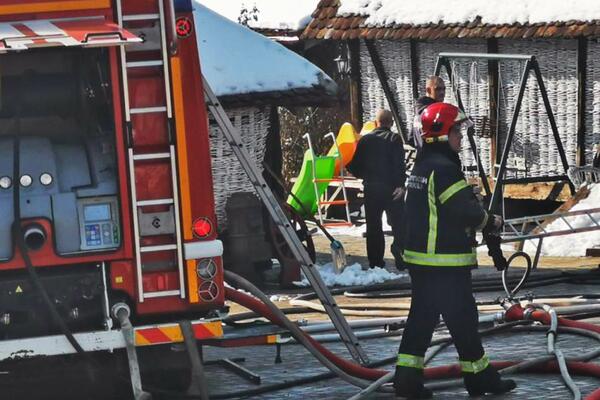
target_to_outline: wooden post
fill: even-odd
[[[381,60],[375,44],[373,40],[365,40],[365,43],[374,67],[383,90],[391,112],[392,112],[396,126],[404,141],[406,143],[408,139],[403,122],[400,116],[396,99],[389,85],[388,77]]]
[[[499,134],[499,124],[498,113],[499,109],[498,98],[499,90],[498,92],[499,72],[498,60],[488,60],[488,84],[489,106],[489,113],[488,118],[489,122],[491,147],[490,152],[490,171],[487,172],[493,177],[495,176],[496,172],[495,164],[499,156],[499,150],[500,146],[498,146]],[[494,38],[487,40],[487,53],[498,53],[498,40]]]
[[[578,82],[577,105],[577,145],[576,162],[577,166],[583,166],[586,164],[585,153],[585,125],[586,103],[586,93],[585,93],[587,58],[587,40],[584,36],[577,39],[577,78]]]
[[[354,39],[346,42],[349,50],[350,60],[350,78],[349,83],[351,122],[359,132],[363,125],[363,110],[362,106],[361,83],[360,54],[360,44],[359,39]]]

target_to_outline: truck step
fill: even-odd
[[[170,153],[164,152],[166,153],[153,153],[137,154],[133,156],[133,160],[149,160],[162,159],[166,159],[170,158]]]
[[[133,14],[129,15],[124,15],[123,17],[123,21],[140,21],[157,20],[160,18],[160,14]]]
[[[130,110],[130,114],[144,114],[153,113],[166,112],[168,107],[164,106],[158,106],[156,107],[132,108]]]
[[[140,248],[140,252],[144,253],[153,252],[159,252],[163,251],[176,250],[178,245],[174,244],[169,244],[167,245],[163,245],[145,246],[141,246]]]
[[[145,67],[162,66],[164,61],[160,60],[149,60],[147,61],[134,61],[126,62],[127,69],[128,68],[136,68]]]
[[[178,296],[181,294],[180,290],[170,290],[168,291],[145,292],[144,294],[144,298],[154,298],[163,297]]]
[[[150,206],[161,205],[169,205],[174,203],[174,199],[172,198],[166,198],[164,199],[143,200],[141,200],[136,203],[138,207]]]

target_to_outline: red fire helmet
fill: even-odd
[[[467,123],[472,124],[465,114],[457,107],[451,104],[445,103],[434,103],[426,108],[421,115],[422,133],[422,137],[425,143],[432,143],[438,141],[447,141],[450,130],[455,124]]]

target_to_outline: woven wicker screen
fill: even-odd
[[[591,164],[593,157],[593,145],[600,143],[600,43],[596,40],[588,40],[586,81],[585,88],[586,103],[585,108],[585,156],[586,164]]]
[[[576,73],[577,59],[576,40],[537,40],[533,41],[499,40],[499,51],[503,53],[524,54],[535,55],[539,63],[550,102],[569,165],[575,165],[577,146],[577,77]],[[564,172],[536,80],[532,74],[529,78],[524,96],[509,160],[507,173],[507,177],[542,176],[563,174]],[[501,92],[499,101],[500,111],[500,147],[504,144],[512,115],[514,106],[519,88],[520,78],[523,72],[524,62],[504,61],[499,63]]]
[[[375,44],[388,78],[390,87],[394,93],[401,117],[406,131],[412,126],[413,108],[412,85],[410,63],[410,46],[408,41],[376,40]],[[382,108],[389,108],[385,95],[365,45],[361,40],[360,53],[360,58],[363,117],[364,122],[374,119],[377,111]]]
[[[490,149],[490,137],[485,137],[484,121],[489,112],[487,73],[486,63],[478,62],[474,63],[463,60],[453,63],[455,79],[460,88],[463,103],[476,123],[476,131],[484,134],[477,138],[478,145],[484,167],[489,171]],[[410,46],[408,41],[395,41],[379,40],[375,42],[390,82],[391,88],[395,93],[401,116],[407,130],[412,127],[414,103],[412,92],[412,78],[410,66]],[[442,51],[481,52],[486,52],[486,45],[484,41],[467,40],[459,41],[419,42],[417,46],[419,87],[424,96],[425,81],[427,77],[433,74],[437,55]],[[388,104],[365,45],[361,42],[361,83],[363,104],[363,116],[365,121],[373,119],[377,110],[381,108],[389,108]],[[464,150],[461,156],[465,166],[470,166],[475,164],[467,139],[465,137]],[[457,104],[453,94],[448,86],[446,102]],[[448,76],[443,72],[442,76],[448,84]]]
[[[476,141],[480,158],[486,173],[490,173],[490,155],[491,143],[489,135],[489,124],[487,124],[489,109],[488,74],[486,61],[461,60],[451,60],[453,79],[459,91],[465,110],[475,123]],[[425,90],[425,82],[428,76],[433,75],[436,61],[439,53],[444,52],[458,52],[481,53],[486,52],[486,43],[482,40],[445,40],[447,41],[423,42],[418,43],[417,50],[419,61],[419,87],[423,94]],[[469,167],[468,176],[476,176],[476,161],[474,157],[467,138],[464,133],[461,157],[464,167]],[[450,81],[445,69],[444,67],[440,76],[446,81],[446,102],[457,104],[454,92],[450,86]]]
[[[225,229],[227,225],[225,210],[226,201],[235,192],[254,192],[254,189],[243,169],[220,130],[215,121],[210,119],[210,137],[212,170],[215,198],[215,209],[217,217],[219,230]],[[270,127],[269,119],[270,111],[268,106],[261,108],[239,108],[226,110],[235,127],[240,131],[245,148],[258,167],[262,172],[262,162],[264,158],[266,138]]]

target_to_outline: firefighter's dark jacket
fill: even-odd
[[[348,166],[349,171],[356,177],[363,179],[365,185],[383,185],[393,189],[399,187],[404,187],[406,179],[404,149],[402,138],[397,134],[386,128],[378,128],[364,136],[359,140],[355,154]]]
[[[465,180],[458,155],[452,151],[447,142],[440,142],[425,145],[416,160],[412,173],[406,184],[407,192],[405,212],[407,227],[404,263],[411,268],[444,269],[477,267],[475,248],[474,230],[485,227],[488,222],[488,215],[478,202],[471,188]]]

